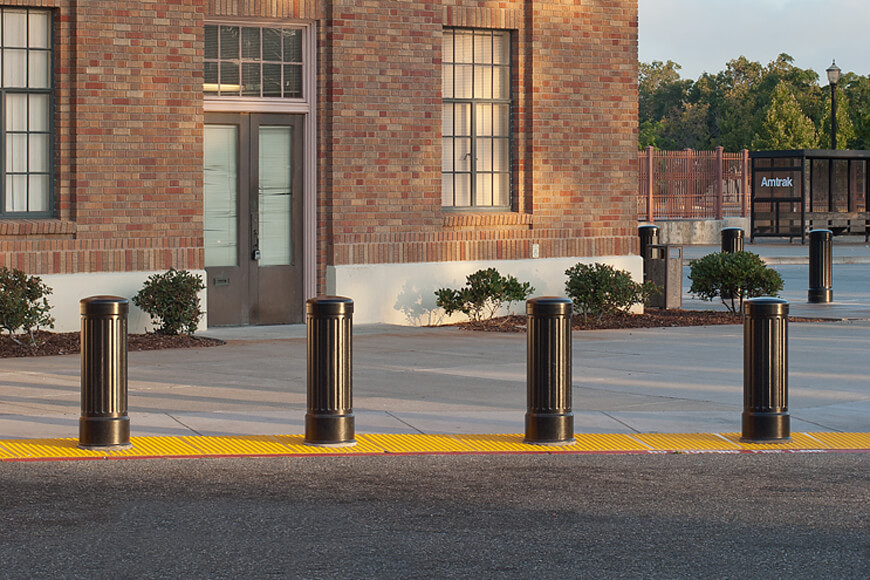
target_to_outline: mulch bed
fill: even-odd
[[[76,332],[64,333],[57,333],[42,331],[38,331],[34,333],[35,344],[31,344],[30,335],[19,335],[15,337],[21,344],[17,342],[7,335],[0,336],[0,358],[66,355],[80,353],[80,333]],[[224,344],[221,340],[185,335],[178,335],[174,336],[152,333],[128,335],[128,351],[140,351],[183,348],[196,348],[218,346]]]
[[[573,315],[572,330],[588,330],[678,327],[743,324],[742,315],[719,311],[671,310],[647,309],[644,314],[629,314],[605,315],[599,320],[591,316],[586,319],[581,315]],[[489,320],[461,322],[454,325],[466,330],[494,332],[526,332],[526,315],[510,315]],[[793,322],[822,322],[827,320],[793,317],[788,318]]]
[[[585,320],[582,315],[574,315],[572,330],[628,329],[742,324],[742,315],[720,311],[668,310],[647,309],[643,315],[629,314],[604,316],[600,321],[591,316]],[[40,331],[34,333],[35,344],[31,344],[29,335],[15,336],[21,345],[7,335],[0,335],[0,358],[67,355],[80,353],[80,332],[60,333]],[[166,349],[211,347],[225,344],[222,340],[185,335],[172,336],[153,333],[128,335],[128,352]],[[453,325],[466,330],[477,331],[515,333],[526,332],[527,317],[522,315],[510,315],[482,321],[457,323]],[[790,317],[792,322],[823,322],[828,320]]]

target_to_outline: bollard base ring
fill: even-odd
[[[744,411],[742,415],[742,432],[741,441],[765,443],[785,443],[791,440],[790,433],[790,415],[786,412],[779,413],[769,412],[750,412]]]
[[[79,424],[79,448],[121,448],[125,446],[130,447],[130,425],[129,416],[121,417],[81,417]]]
[[[133,445],[129,443],[125,444],[113,445],[85,445],[80,443],[76,447],[83,450],[100,451],[106,451],[123,450],[132,449]]]
[[[809,289],[808,294],[808,302],[813,303],[827,303],[832,302],[832,289]]]
[[[573,413],[525,413],[525,436],[524,443],[547,445],[562,445],[575,443]]]
[[[771,439],[749,438],[741,436],[738,440],[742,443],[757,444],[788,444],[792,442],[792,438],[790,436],[785,438]]]
[[[554,441],[543,441],[531,440],[525,437],[522,443],[530,445],[547,446],[551,446],[555,447],[573,445],[577,442],[572,435],[572,437],[570,440]]]
[[[307,446],[315,447],[330,448],[335,448],[352,447],[357,445],[357,441],[354,439],[346,442],[342,442],[332,443],[326,442],[304,441],[303,444]]]
[[[355,423],[353,414],[342,415],[307,413],[305,417],[305,444],[323,446],[335,446],[345,444],[355,444]]]

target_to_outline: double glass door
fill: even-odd
[[[225,326],[297,323],[303,321],[302,284],[302,222],[302,119],[299,115],[252,114],[206,114],[204,132],[204,239],[208,302],[208,326]]]

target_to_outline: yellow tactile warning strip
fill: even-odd
[[[656,450],[673,451],[682,451],[705,450],[712,451],[729,450],[738,451],[742,448],[733,442],[717,434],[638,434],[631,436]]]
[[[356,436],[356,444],[347,446],[307,446],[302,435],[146,437],[131,437],[131,448],[112,450],[84,450],[77,447],[77,438],[42,439],[14,439],[0,440],[0,461],[69,460],[157,458],[303,456],[525,453],[559,454],[620,453],[749,453],[783,452],[870,451],[870,433],[793,433],[790,441],[782,443],[754,443],[742,442],[738,433],[713,434],[709,433],[667,434],[650,433],[646,434],[576,434],[574,442],[563,445],[537,445],[525,443],[523,434],[360,434]]]
[[[746,449],[759,451],[778,450],[786,450],[819,449],[823,450],[830,449],[828,445],[807,434],[799,433],[791,433],[791,441],[783,443],[756,443],[740,442],[740,433],[727,433],[722,436]]]
[[[824,433],[808,433],[808,435],[821,442],[830,446],[831,449],[850,450],[868,450],[868,439],[870,435],[863,433],[834,433],[826,432]]]

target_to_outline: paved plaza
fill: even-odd
[[[353,331],[354,409],[358,433],[522,433],[526,399],[526,337],[522,334],[472,333],[448,327],[422,328],[359,324]],[[705,327],[574,332],[573,357],[575,431],[579,433],[714,433],[739,431],[742,406],[742,326],[715,326]],[[306,357],[304,325],[293,326],[213,329],[203,334],[227,340],[225,347],[129,353],[129,410],[133,436],[236,435],[296,434],[304,432]],[[863,244],[835,245],[834,303],[807,304],[806,246],[795,244],[757,244],[746,248],[762,255],[782,273],[792,314],[832,319],[825,323],[791,323],[789,329],[789,404],[793,431],[822,432],[870,432],[870,328],[870,250]],[[80,406],[79,356],[0,360],[0,439],[76,437]],[[720,305],[693,299],[686,294],[689,282],[684,279],[684,308],[724,308]],[[686,260],[717,248],[686,247]]]

